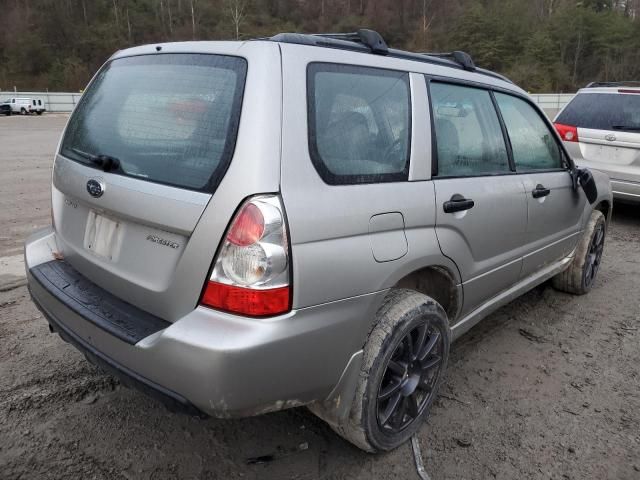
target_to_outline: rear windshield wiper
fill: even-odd
[[[96,166],[103,169],[106,172],[117,171],[121,171],[120,164],[120,160],[115,157],[107,155],[94,155],[80,150],[75,148],[71,148],[70,150],[82,157],[89,160]]]
[[[633,126],[619,125],[615,125],[611,127],[616,130],[625,130],[640,131],[640,126]]]

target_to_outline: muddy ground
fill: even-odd
[[[49,222],[49,184],[51,159],[65,116],[0,118],[0,285],[0,341],[0,479],[67,478],[115,479],[216,478],[279,479],[283,478],[322,479],[418,478],[409,445],[387,454],[375,456],[363,453],[341,439],[303,408],[242,420],[200,420],[167,412],[161,405],[139,393],[120,386],[117,381],[88,364],[80,353],[49,332],[46,323],[32,303],[15,267],[25,235]],[[616,205],[599,277],[592,293],[580,298],[557,292],[545,284],[490,316],[453,346],[446,385],[419,437],[427,470],[433,479],[537,478],[566,479],[640,479],[640,208]]]

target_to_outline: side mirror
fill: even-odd
[[[584,191],[589,202],[592,204],[596,201],[598,195],[596,183],[592,173],[589,169],[585,168],[578,168],[576,171],[578,182]]]

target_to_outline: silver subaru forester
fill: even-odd
[[[559,290],[582,295],[591,289],[600,263],[613,200],[607,176],[575,167],[553,126],[522,90],[500,75],[476,67],[468,54],[423,55],[389,48],[377,32],[361,30],[354,34],[330,35],[281,34],[271,38],[239,42],[193,42],[143,46],[115,53],[94,77],[69,121],[55,155],[52,184],[52,225],[26,240],[25,255],[30,292],[54,332],[83,352],[89,360],[176,410],[222,418],[255,415],[305,404],[344,437],[367,452],[393,449],[413,435],[427,416],[446,369],[450,343],[495,309],[550,278]]]

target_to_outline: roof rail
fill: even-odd
[[[632,86],[636,86],[640,87],[640,81],[616,81],[614,82],[592,82],[588,84],[585,88],[609,87]]]
[[[272,41],[286,43],[306,45],[355,51],[363,53],[369,53],[433,64],[475,72],[496,78],[510,83],[514,83],[507,78],[497,73],[476,67],[470,55],[461,51],[456,51],[448,53],[419,53],[389,48],[387,44],[379,33],[369,29],[360,29],[356,32],[348,33],[321,33],[315,34],[281,33],[265,39]]]

